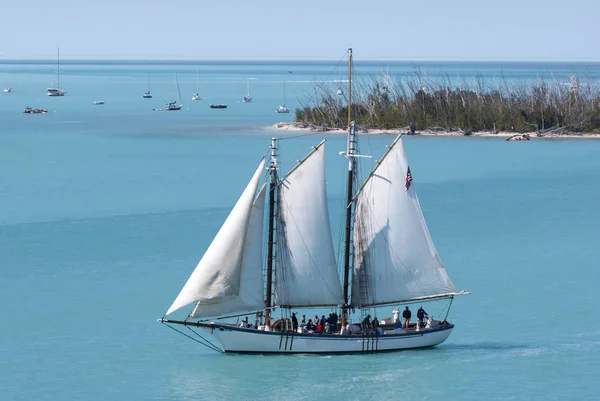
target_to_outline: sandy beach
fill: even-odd
[[[600,133],[567,133],[559,131],[544,131],[540,133],[535,131],[524,133],[520,133],[501,131],[475,131],[465,135],[464,131],[441,130],[428,130],[418,131],[413,135],[426,136],[437,136],[460,137],[464,136],[477,137],[491,137],[520,140],[552,138],[573,139],[600,139]],[[337,133],[344,134],[347,130],[339,129],[327,129],[295,123],[280,122],[268,128],[274,128],[281,131],[306,132],[318,132]],[[382,135],[396,135],[409,132],[407,128],[381,129],[369,129],[367,130],[359,128],[359,133],[363,134]]]

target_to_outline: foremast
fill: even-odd
[[[352,48],[348,48],[348,85],[347,104],[348,126],[347,147],[345,156],[348,160],[348,174],[347,178],[346,209],[345,230],[344,253],[343,278],[343,300],[341,321],[342,327],[346,327],[348,310],[350,308],[349,299],[349,279],[351,271],[351,252],[353,232],[352,233],[353,211],[353,184],[355,176],[355,169],[356,165],[354,156],[356,152],[355,126],[352,120],[351,110],[352,82]]]
[[[265,305],[265,328],[269,328],[270,326],[271,309],[273,305],[272,296],[274,252],[275,209],[277,205],[275,205],[277,185],[277,167],[276,144],[276,139],[272,137],[270,147],[270,163],[268,168],[269,174],[269,195],[268,218],[268,234],[267,249],[266,272]]]

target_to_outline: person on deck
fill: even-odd
[[[376,316],[373,319],[372,324],[371,322],[371,327],[376,331],[379,326],[379,322]]]
[[[296,313],[292,313],[291,319],[294,331],[297,331],[298,327],[298,321],[296,317]]]
[[[303,314],[301,319],[301,323],[303,326],[306,325],[306,316],[307,315]]]
[[[366,331],[370,330],[371,326],[370,315],[367,315],[363,321],[362,323],[362,327],[363,331],[367,332]]]
[[[312,319],[309,319],[307,324],[306,328],[310,333],[310,331],[314,331],[316,330],[316,326],[313,324]]]
[[[337,323],[338,317],[336,313],[335,312],[331,312],[328,319],[327,320],[329,323],[333,331],[337,331]]]
[[[324,331],[324,326],[320,320],[318,326],[317,324],[316,333],[323,333]]]
[[[422,306],[418,309],[417,314],[418,323],[419,327],[424,327],[424,326],[423,322],[425,317],[429,318],[428,314],[424,311],[423,307]]]
[[[403,320],[403,328],[405,329],[409,329],[410,319],[412,315],[410,310],[408,306],[406,306],[405,309],[402,314]]]

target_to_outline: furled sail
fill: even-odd
[[[264,158],[246,188],[181,291],[167,312],[169,314],[193,302],[197,302],[196,306],[188,318],[208,317],[260,309],[264,306],[262,279],[262,240],[265,193],[264,186],[255,199],[255,196],[261,174],[264,170]]]
[[[324,141],[317,146],[285,176],[280,185],[278,203],[277,238],[275,291],[276,304],[294,306],[315,306],[338,305],[343,303],[342,291],[333,248],[328,211],[325,177]]]
[[[354,262],[352,288],[352,304],[359,306],[370,306],[452,293],[456,291],[436,251],[419,204],[401,139],[398,137],[368,178],[356,197],[354,228]]]

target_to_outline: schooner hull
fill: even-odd
[[[199,326],[205,331],[216,339],[220,344],[223,351],[233,353],[357,353],[399,350],[432,347],[442,343],[449,337],[454,326],[438,329],[425,329],[419,332],[412,331],[389,334],[371,335],[306,334],[273,332],[268,332],[225,325],[215,324]]]

